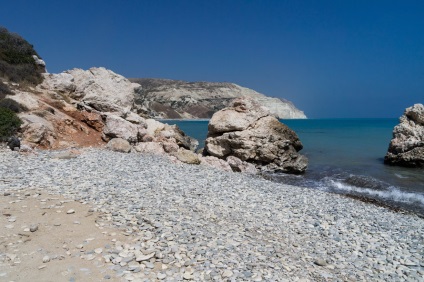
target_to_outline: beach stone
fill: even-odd
[[[393,129],[393,137],[391,141],[386,155],[383,161],[387,164],[409,167],[424,167],[424,104],[416,104],[411,107],[407,108],[404,113],[400,118],[400,123]]]
[[[180,161],[184,163],[191,164],[200,164],[200,160],[197,154],[189,150],[182,148],[181,148],[176,152],[172,153],[173,157],[174,156]]]
[[[33,224],[31,225],[30,226],[29,231],[32,232],[36,232],[38,229],[38,224]]]
[[[132,147],[131,147],[130,143],[126,140],[121,138],[112,138],[108,143],[106,147],[107,148],[113,151],[124,153],[128,153],[130,152]]]
[[[46,263],[50,261],[50,257],[46,255],[47,256],[44,256],[42,260],[44,264],[45,263]]]
[[[75,210],[74,209],[70,209],[65,213],[70,214],[74,214],[75,212]]]
[[[320,258],[318,260],[317,258],[314,262],[316,265],[321,266],[326,266],[328,264],[324,259]]]
[[[231,106],[215,113],[209,121],[208,130],[208,136],[205,142],[205,150],[204,154],[213,156],[223,159],[233,156],[243,161],[254,164],[259,170],[278,171],[290,173],[302,173],[306,170],[308,162],[306,157],[297,153],[304,147],[295,132],[282,123],[265,108],[250,98],[243,97],[235,99]]]

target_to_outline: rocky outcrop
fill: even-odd
[[[384,160],[386,164],[410,167],[424,167],[424,108],[423,104],[415,104],[415,105],[406,109],[403,115],[400,119],[400,123],[393,129],[393,138],[390,143],[387,153]]]
[[[46,89],[58,92],[71,98],[81,102],[93,108],[98,111],[105,112],[116,112],[125,113],[130,111],[133,105],[135,89],[141,86],[131,82],[124,77],[104,68],[90,68],[89,70],[73,69],[60,74],[44,74],[44,82],[39,86],[43,89]]]
[[[224,109],[214,114],[211,119],[208,126],[208,137],[205,143],[205,150],[204,154],[213,156],[223,159],[228,159],[229,155],[237,158],[241,161],[253,164],[260,170],[275,171],[280,171],[290,173],[302,173],[306,170],[308,162],[307,158],[297,152],[303,147],[295,132],[283,124],[264,107],[249,97],[234,99],[232,106]],[[235,159],[231,159],[233,170],[236,166],[240,167],[242,165]]]
[[[232,100],[239,97],[250,97],[263,106],[267,107],[276,116],[283,119],[306,118],[305,114],[299,110],[289,101],[282,99],[268,97],[255,91],[235,84],[229,83],[193,82],[159,79],[131,79],[131,81],[139,83],[142,87],[136,90],[134,107],[138,113],[147,117],[177,119],[194,118],[209,118],[216,112],[230,105]]]

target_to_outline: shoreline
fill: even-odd
[[[181,279],[203,280],[212,279],[219,280],[256,281],[306,279],[314,280],[331,279],[384,281],[395,279],[413,281],[424,274],[423,256],[415,251],[422,248],[424,220],[416,215],[398,213],[336,194],[285,185],[237,173],[227,173],[204,167],[181,164],[173,164],[166,158],[149,155],[116,153],[102,149],[81,149],[81,154],[75,158],[63,159],[54,158],[55,151],[40,151],[38,155],[21,155],[15,152],[0,150],[0,155],[7,163],[1,164],[0,191],[37,188],[49,193],[55,193],[87,204],[110,220],[110,227],[117,228],[129,238],[145,237],[143,250],[152,250],[155,254],[145,260],[136,261],[134,245],[122,246],[124,258],[130,261],[122,266],[116,259],[120,256],[112,252],[104,255],[110,255],[109,262],[103,257],[104,268],[112,267],[116,275],[121,274],[120,278]],[[143,268],[139,273],[129,269],[129,264]],[[159,264],[167,269],[156,269]],[[405,235],[412,240],[404,241]]]

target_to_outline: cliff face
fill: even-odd
[[[134,102],[134,106],[138,113],[144,116],[156,118],[194,118],[209,118],[216,112],[224,108],[229,106],[232,100],[239,97],[246,96],[252,98],[260,104],[270,109],[271,113],[276,115],[280,118],[287,119],[293,119],[297,118],[302,119],[306,118],[305,114],[297,108],[289,101],[276,98],[268,97],[253,90],[231,83],[191,82],[161,79],[129,79],[133,82],[139,83],[142,87],[136,91]]]

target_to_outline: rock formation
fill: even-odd
[[[146,119],[131,111],[136,89],[141,86],[131,82],[123,77],[103,68],[92,68],[86,71],[75,69],[58,74],[43,74],[44,81],[35,88],[31,88],[26,91],[14,88],[12,94],[6,96],[4,100],[16,109],[23,123],[20,130],[22,141],[30,146],[54,149],[84,146],[104,146],[105,142],[109,142],[107,148],[122,152],[129,152],[132,145],[138,151],[163,154],[177,152],[181,149],[194,151],[197,147],[198,141],[186,135],[176,126],[172,126],[150,119]],[[150,145],[139,145],[146,142]]]
[[[235,84],[229,83],[193,82],[159,79],[131,79],[131,81],[139,83],[143,87],[136,89],[135,102],[135,107],[138,113],[147,117],[179,119],[190,118],[209,118],[216,112],[230,105],[231,101],[236,98],[246,96],[252,98],[260,104],[268,108],[271,112],[279,118],[287,119],[298,118],[306,118],[303,112],[297,109],[291,102],[281,99],[268,97],[255,91]]]
[[[239,98],[234,100],[231,107],[226,108],[214,114],[211,119],[208,126],[208,137],[205,144],[205,150],[204,154],[227,160],[233,170],[237,170],[243,166],[242,162],[253,164],[260,170],[279,171],[290,173],[302,173],[306,170],[308,162],[307,158],[297,152],[303,147],[295,132],[283,124],[264,107],[251,98]],[[239,160],[232,158],[237,157]]]
[[[387,153],[384,160],[386,164],[410,167],[424,167],[424,108],[423,104],[415,104],[415,105],[406,109],[404,113],[400,118],[400,123],[393,129],[393,138],[390,143]]]

